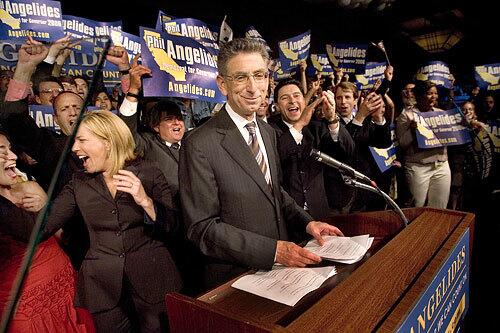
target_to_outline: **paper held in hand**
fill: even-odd
[[[322,246],[314,239],[308,242],[304,248],[321,257],[324,259],[346,264],[352,264],[362,259],[372,244],[374,238],[367,235],[359,235],[361,236],[348,237],[328,236],[324,236],[325,244]]]

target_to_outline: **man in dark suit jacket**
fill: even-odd
[[[298,81],[291,79],[279,81],[274,93],[276,106],[281,113],[280,119],[268,122],[278,131],[278,147],[284,178],[283,187],[301,207],[307,210],[313,218],[318,219],[328,216],[329,208],[324,184],[323,171],[323,165],[310,156],[311,149],[315,148],[335,158],[345,162],[348,157],[353,158],[354,142],[344,126],[340,124],[335,112],[335,100],[332,92],[323,92],[322,96],[306,107],[304,96]],[[316,107],[321,107],[324,117],[322,121],[310,121]],[[339,189],[328,189],[333,192]]]
[[[179,177],[181,201],[189,239],[195,243],[206,257],[204,277],[206,287],[211,287],[226,281],[250,267],[258,269],[271,269],[274,263],[301,267],[319,262],[319,257],[287,240],[289,223],[299,224],[322,243],[321,234],[341,234],[340,230],[325,223],[315,221],[281,188],[281,177],[275,132],[268,124],[256,118],[255,113],[266,94],[268,86],[268,54],[262,44],[252,39],[235,39],[222,47],[218,56],[218,87],[227,98],[227,102],[221,111],[186,138],[180,156]]]
[[[354,140],[356,147],[355,158],[353,166],[358,170],[377,182],[380,187],[384,192],[388,190],[386,182],[382,183],[383,178],[368,148],[370,146],[378,148],[388,148],[392,143],[390,133],[389,122],[385,121],[384,114],[385,107],[382,97],[375,92],[368,94],[361,104],[358,111],[354,114],[353,109],[357,102],[359,97],[358,91],[355,85],[349,82],[342,82],[336,88],[335,93],[338,111],[341,116],[340,121],[344,124]],[[351,210],[355,211],[366,210],[379,210],[384,209],[385,203],[383,199],[379,196],[370,192],[358,189]]]

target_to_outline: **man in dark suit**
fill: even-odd
[[[274,93],[276,106],[282,115],[274,122],[268,121],[278,132],[278,149],[284,177],[283,187],[299,205],[309,212],[313,218],[318,219],[328,216],[329,208],[324,184],[323,171],[323,165],[310,156],[310,151],[314,148],[344,162],[348,162],[353,158],[354,150],[354,144],[352,138],[343,125],[340,125],[335,110],[335,100],[332,92],[324,91],[320,97],[307,106],[300,84],[297,80],[287,79],[279,82]],[[311,121],[311,117],[317,107],[321,108],[324,117],[322,121]],[[333,188],[328,191],[337,191],[338,189]]]
[[[320,262],[320,258],[288,240],[288,224],[292,223],[301,226],[322,243],[321,234],[342,234],[338,228],[312,219],[281,187],[281,177],[275,132],[269,125],[256,117],[255,113],[266,94],[268,86],[268,65],[269,57],[263,45],[254,39],[235,39],[222,47],[218,56],[218,87],[227,98],[227,102],[221,111],[186,138],[180,153],[179,177],[181,201],[188,238],[196,244],[205,256],[204,287],[211,287],[224,282],[251,267],[270,270],[275,263],[302,267]]]

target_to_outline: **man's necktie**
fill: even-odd
[[[266,179],[266,181],[270,186],[271,180],[266,178],[267,172],[268,167],[264,158],[263,152],[260,149],[256,133],[256,126],[255,122],[251,122],[247,124],[246,123],[245,128],[249,131],[250,137],[248,144],[249,145],[254,156],[263,174]]]
[[[172,143],[171,145],[171,149],[172,148],[176,150],[179,150],[180,149],[180,145],[177,143]]]

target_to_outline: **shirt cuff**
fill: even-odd
[[[290,127],[290,132],[296,143],[297,144],[301,144],[301,142],[303,138],[303,134],[298,131],[298,130],[293,127]]]
[[[9,82],[8,89],[4,99],[6,101],[16,101],[21,100],[26,98],[30,92],[30,85],[24,82],[16,81],[15,79],[11,79]]]
[[[387,119],[383,118],[382,122],[377,122],[373,120],[372,119],[372,123],[374,123],[374,124],[382,126],[386,124],[386,120]]]
[[[137,112],[138,102],[134,102],[130,101],[125,97],[120,107],[119,112],[124,116],[132,116]]]
[[[334,142],[337,142],[338,140],[340,127],[340,123],[336,128],[332,130],[330,129],[329,128],[330,135]]]
[[[54,64],[55,60],[56,60],[56,56],[55,56],[48,54],[44,60],[43,61],[50,65]]]
[[[355,125],[359,126],[363,126],[362,122],[359,122],[357,119],[353,118],[351,122]]]

